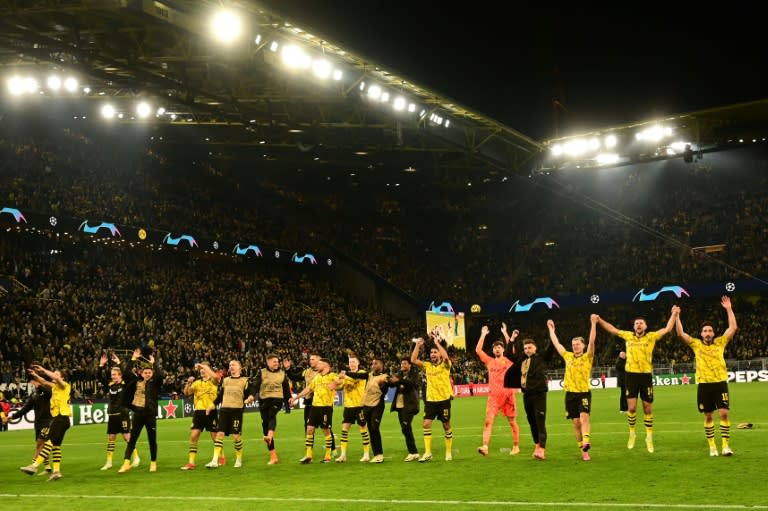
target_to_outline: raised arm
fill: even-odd
[[[411,355],[411,362],[415,365],[419,367],[423,367],[423,363],[419,357],[419,353],[421,348],[424,343],[424,339],[421,337],[414,339],[414,346]]]
[[[60,376],[53,372],[39,365],[36,364],[31,366],[32,371],[30,371],[30,374],[33,374],[36,379],[44,386],[52,387],[54,385],[61,387],[64,387],[65,383]],[[45,376],[47,380],[41,376],[41,374]]]
[[[439,335],[433,336],[433,341],[438,350],[440,357],[442,361],[449,361],[449,356],[442,344],[443,340]]]
[[[587,353],[594,355],[597,331],[598,315],[594,314],[590,314],[590,322],[591,324],[589,336],[587,348]]]
[[[721,304],[725,309],[727,313],[728,322],[728,326],[724,334],[729,340],[731,339],[737,330],[737,324],[736,320],[735,315],[732,309],[732,305],[729,297],[724,295],[721,299]]]
[[[206,376],[213,380],[217,384],[219,384],[220,380],[216,372],[214,372],[210,366],[206,364],[202,363],[196,363],[194,367],[198,370],[202,370]]]
[[[603,319],[598,315],[597,318],[598,324],[605,330],[609,333],[613,335],[617,335],[619,331],[619,329],[615,327],[615,326],[608,322]]]
[[[547,320],[547,327],[549,332],[549,336],[552,343],[558,353],[562,356],[566,350],[559,341],[555,331],[555,325],[554,321],[550,319],[551,320]]]
[[[675,325],[677,337],[678,335],[684,343],[690,345],[692,340],[692,338],[685,332],[680,318],[680,314],[678,313],[675,320]]]
[[[675,326],[678,317],[680,312],[680,307],[676,305],[673,305],[671,311],[670,316],[666,325],[661,329],[656,332],[660,338],[672,331]]]
[[[483,349],[485,340],[490,331],[488,327],[484,325],[481,329],[481,333],[478,341],[476,345],[475,350],[476,354],[482,359],[484,354],[485,354]]]

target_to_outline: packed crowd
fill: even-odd
[[[36,128],[4,125],[0,137],[2,203],[39,212],[110,219],[127,224],[171,229],[192,226],[197,234],[217,239],[250,239],[287,247],[327,246],[337,249],[413,295],[470,302],[536,295],[542,290],[564,294],[636,287],[638,283],[678,280],[704,281],[764,274],[768,258],[760,246],[766,234],[765,176],[747,169],[723,174],[716,167],[687,166],[681,174],[659,167],[645,173],[629,170],[594,176],[541,176],[507,183],[480,182],[469,188],[464,180],[426,175],[404,187],[386,187],[382,183],[364,182],[366,194],[350,183],[303,176],[258,176],[232,163],[192,160],[162,153],[142,136],[109,143],[68,129],[40,131],[48,135],[29,135]],[[51,366],[67,366],[76,382],[93,382],[96,358],[105,350],[131,350],[138,345],[156,348],[168,373],[165,391],[178,391],[196,362],[204,360],[223,368],[229,358],[240,358],[245,368],[260,367],[266,352],[276,351],[301,363],[310,351],[323,352],[341,369],[347,352],[376,355],[393,364],[410,350],[410,338],[424,328],[422,316],[404,322],[357,304],[334,286],[332,278],[226,261],[211,261],[196,255],[113,249],[81,240],[59,241],[42,235],[3,234],[0,238],[0,274],[16,277],[28,290],[1,298],[0,377],[5,383],[23,378],[23,364],[35,360]],[[768,330],[762,297],[735,298],[743,325],[727,356],[742,359],[767,356]],[[470,353],[455,351],[455,381],[481,381],[485,371],[470,351],[481,327],[470,323],[467,336]],[[588,312],[561,312],[557,322],[566,334],[586,335]],[[683,363],[691,359],[686,346],[672,341],[655,354],[660,363]],[[546,337],[545,316],[533,313],[512,326],[537,339]],[[711,313],[711,304],[691,303],[684,313],[688,324],[697,324]],[[598,338],[598,364],[611,365],[616,351],[614,341]],[[723,242],[728,248],[715,259],[691,253],[689,247]],[[605,314],[628,329],[634,310],[617,308]],[[645,310],[650,325],[663,325],[667,310]],[[95,390],[84,383],[78,388],[85,393]]]
[[[768,198],[762,192],[768,178],[758,169],[764,146],[716,153],[693,165],[673,160],[608,172],[511,177],[503,182],[487,179],[469,184],[468,179],[425,171],[394,184],[398,177],[368,173],[358,175],[293,172],[253,171],[251,163],[175,154],[143,135],[81,133],[5,124],[0,136],[0,186],[4,202],[33,211],[110,220],[129,225],[147,225],[162,229],[194,232],[200,238],[241,240],[304,251],[335,249],[421,300],[437,298],[464,303],[498,301],[535,296],[632,289],[662,281],[700,282],[765,276],[768,259],[759,242],[768,234],[763,219],[768,211]],[[721,253],[706,254],[691,247],[725,244]]]

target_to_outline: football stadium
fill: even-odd
[[[768,424],[765,396],[768,383],[768,142],[768,98],[747,94],[732,102],[652,112],[610,124],[578,125],[564,98],[553,99],[555,118],[551,136],[541,137],[474,95],[454,98],[455,85],[441,81],[440,59],[401,72],[412,56],[355,45],[335,27],[292,2],[177,0],[34,0],[0,2],[0,64],[0,495],[6,508],[22,511],[278,507],[282,510],[501,509],[731,510],[768,509],[763,485]],[[442,30],[436,20],[423,33],[437,38]]]

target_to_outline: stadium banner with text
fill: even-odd
[[[453,385],[454,396],[457,397],[486,396],[489,395],[489,385],[486,383],[474,383],[472,384],[467,384]]]

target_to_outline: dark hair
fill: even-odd
[[[525,338],[527,339],[523,339],[522,343],[523,345],[530,344],[536,345],[536,342],[531,338]]]
[[[273,353],[268,353],[265,358],[267,360],[274,358],[280,359],[279,358],[279,356],[277,354]]]
[[[410,358],[408,357],[402,357],[400,360],[401,362],[404,361],[408,362],[410,364],[412,363]]]
[[[498,345],[498,346],[505,347],[505,343],[503,341],[497,340],[492,344],[492,348],[493,348]]]
[[[704,327],[708,326],[712,328],[714,331],[714,324],[710,321],[705,321],[701,323],[701,329],[703,330]]]

